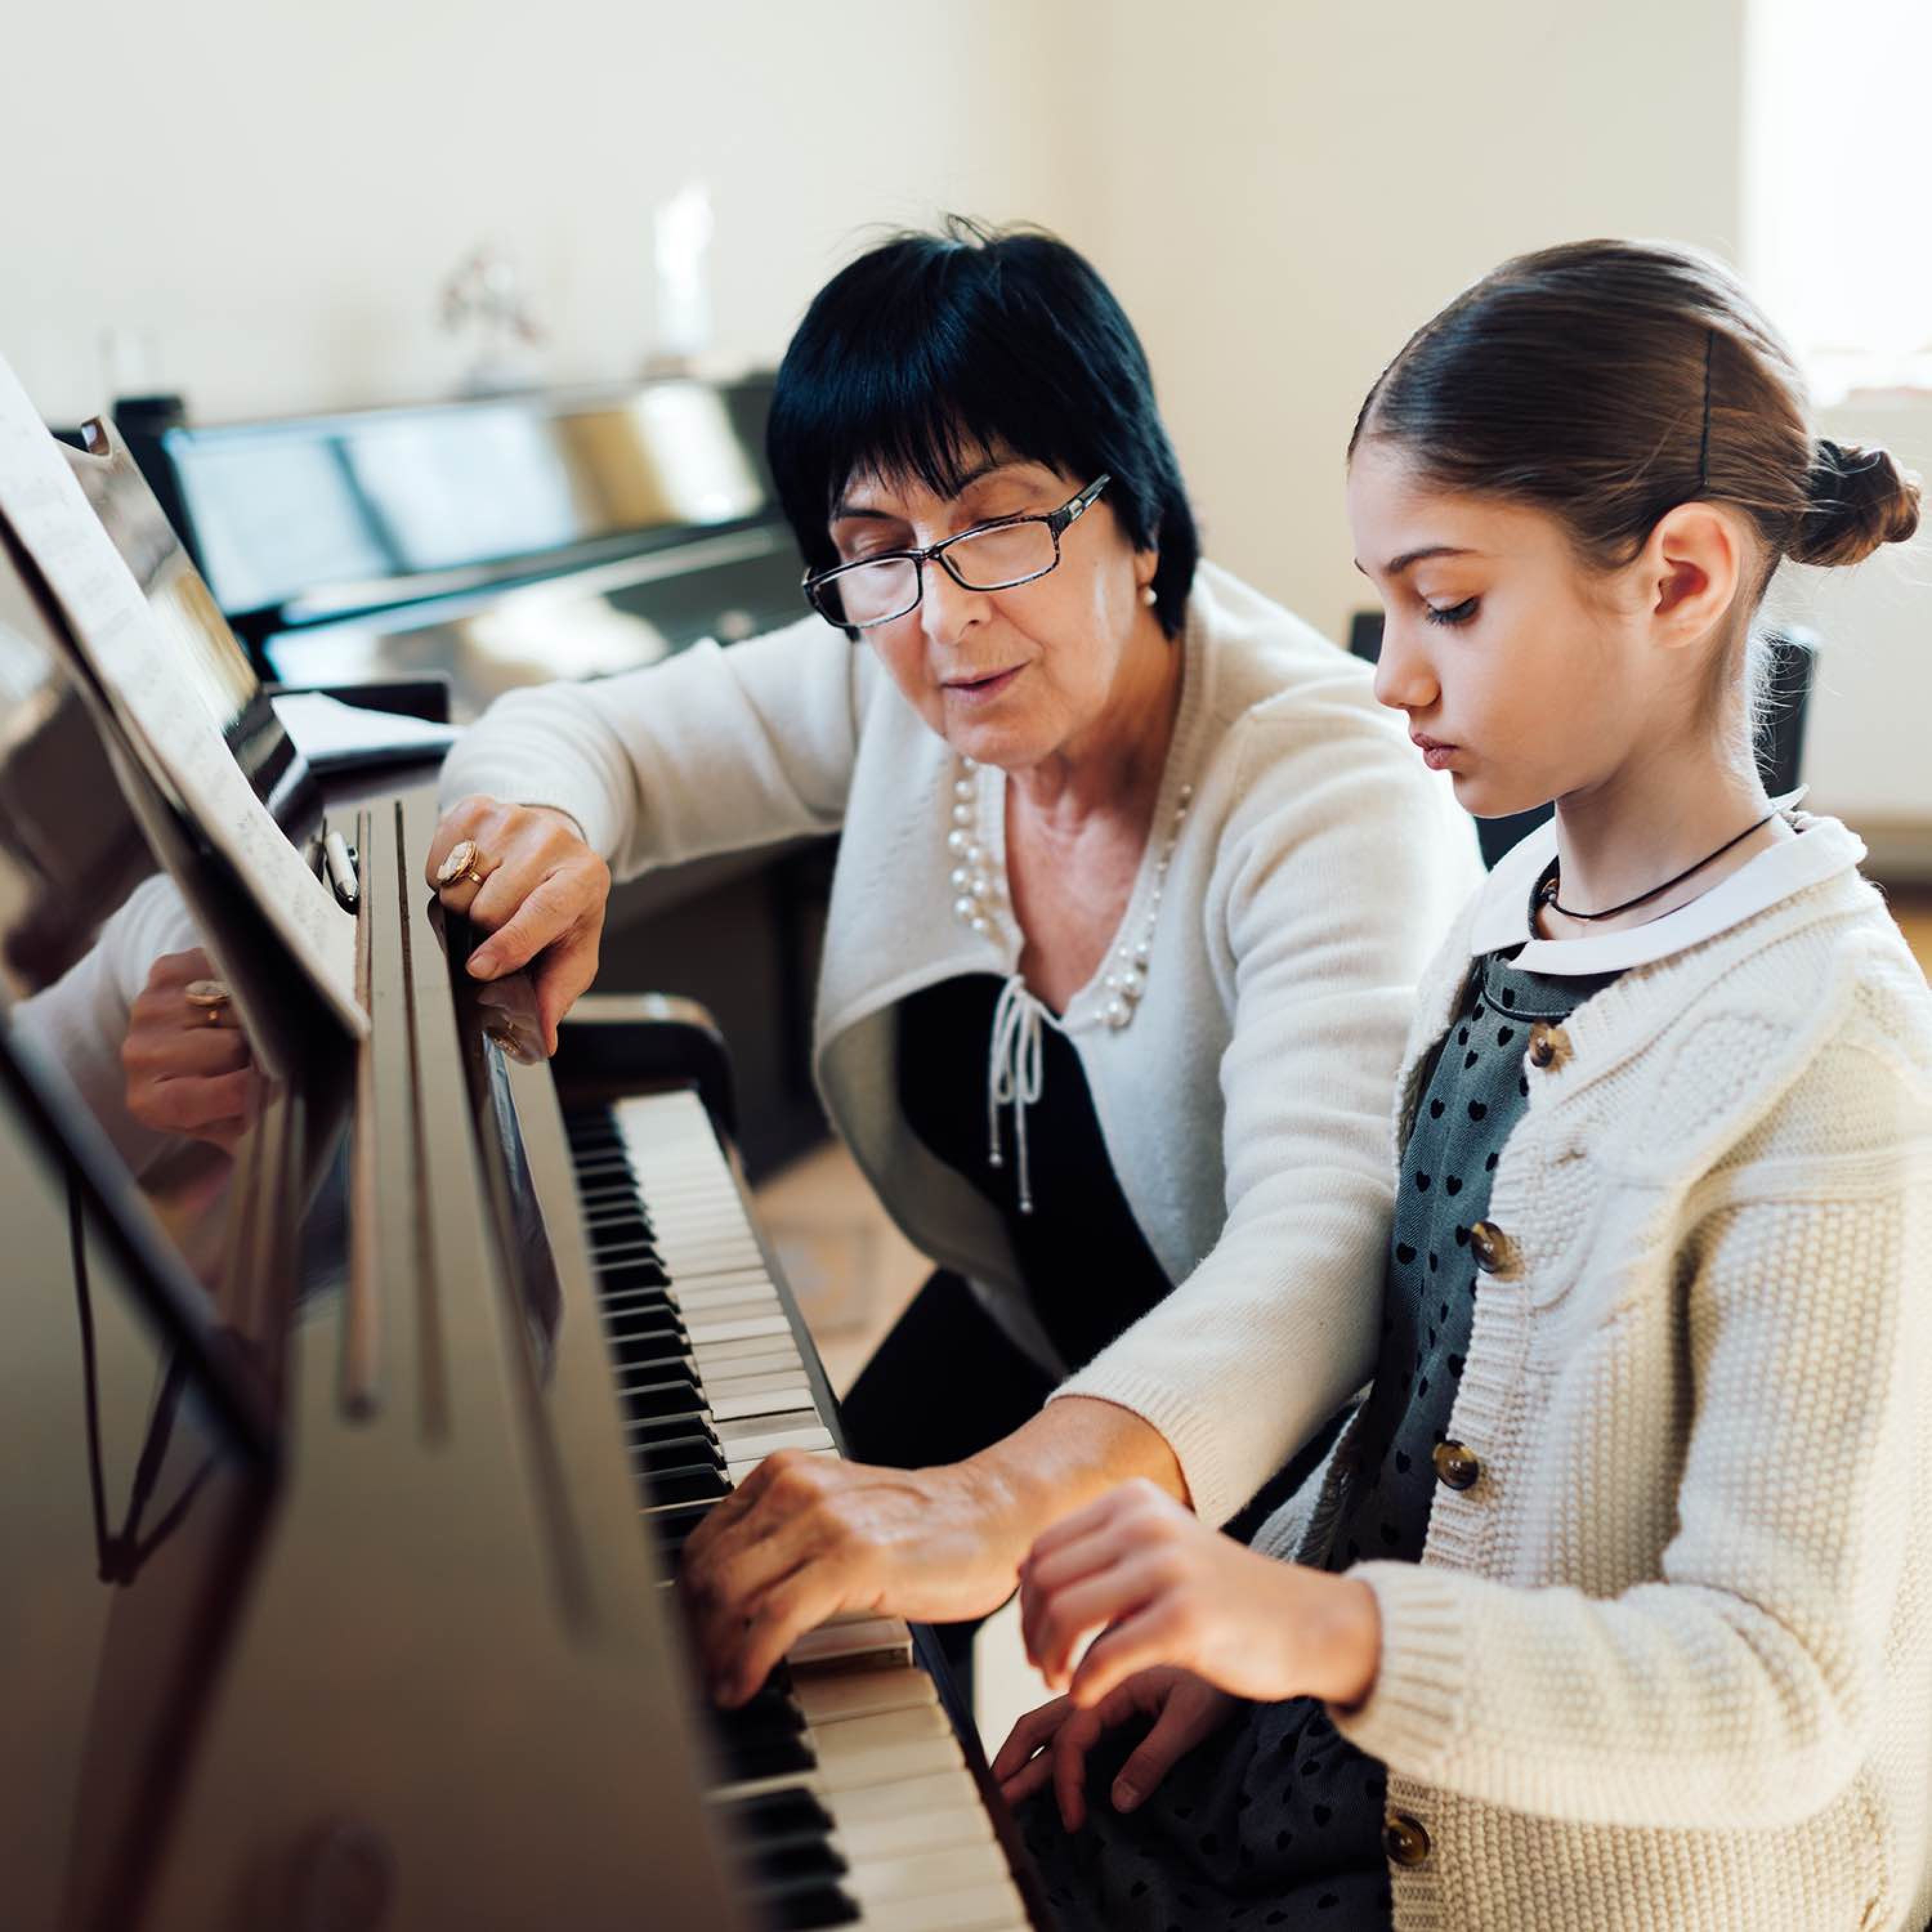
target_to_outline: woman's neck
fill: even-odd
[[[1179,641],[1168,640],[1149,613],[1124,659],[1102,712],[1039,764],[1009,773],[1014,797],[1030,817],[1043,824],[1070,829],[1094,817],[1142,816],[1150,811],[1161,781],[1178,712],[1184,672],[1184,653]]]
[[[1556,808],[1561,900],[1572,912],[1595,913],[1646,894],[1720,848],[1770,812],[1770,803],[1752,760],[1727,759],[1717,746],[1658,742],[1634,757],[1604,782],[1560,798]],[[1612,919],[1580,920],[1544,905],[1538,926],[1544,937],[1556,939],[1598,935],[1643,925],[1697,898],[1765,850],[1794,835],[1782,819],[1774,818],[1668,890]]]

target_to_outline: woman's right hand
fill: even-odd
[[[485,981],[529,965],[548,1052],[556,1052],[559,1023],[595,978],[611,879],[608,865],[584,840],[575,821],[562,811],[471,796],[453,804],[440,823],[425,863],[425,878],[449,910],[464,914],[491,936],[472,952],[466,970]],[[438,888],[438,872],[454,849],[465,839],[474,842],[482,882],[465,878]]]
[[[1150,1730],[1118,1773],[1110,1796],[1117,1811],[1131,1811],[1152,1793],[1176,1761],[1222,1726],[1238,1701],[1184,1668],[1162,1665],[1138,1672],[1118,1685],[1090,1709],[1079,1709],[1063,1695],[1020,1718],[991,1767],[1009,1803],[1017,1803],[1052,1782],[1064,1825],[1069,1832],[1080,1830],[1086,1820],[1085,1775],[1087,1759],[1104,1732],[1138,1716],[1153,1718]]]

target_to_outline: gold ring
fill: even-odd
[[[189,982],[184,989],[184,997],[189,1005],[205,1012],[206,1024],[220,1025],[222,1012],[231,1000],[230,991],[224,982],[217,979],[205,978]]]
[[[464,838],[453,848],[436,871],[436,880],[439,890],[448,890],[465,882],[484,883],[488,875],[477,868],[482,856],[475,842]]]

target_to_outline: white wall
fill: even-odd
[[[1662,234],[1730,251],[1739,226],[1741,0],[1625,0],[1613,9],[1548,5],[1547,0],[1482,0],[1479,5],[1264,4],[1176,10],[1158,0],[1114,0],[1106,34],[1090,37],[1083,9],[1063,15],[1062,80],[1077,75],[1076,137],[1105,155],[1084,238],[1142,330],[1204,521],[1208,551],[1339,636],[1348,611],[1374,602],[1354,572],[1342,504],[1342,453],[1361,397],[1408,333],[1465,284],[1513,252],[1599,233]]]
[[[76,419],[103,400],[102,332],[116,328],[154,344],[160,383],[182,389],[202,418],[446,394],[463,363],[436,323],[444,278],[480,241],[494,241],[521,263],[552,338],[539,373],[556,381],[619,379],[634,371],[652,343],[650,211],[688,178],[710,182],[718,218],[714,284],[719,348],[728,355],[769,360],[782,346],[804,302],[868,224],[921,220],[944,205],[1012,218],[1034,208],[1055,146],[1046,69],[1012,50],[1032,8],[710,0],[701,7],[646,0],[172,0],[10,9],[0,166],[7,191],[0,284],[0,346],[50,417]]]

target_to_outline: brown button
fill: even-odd
[[[1510,1279],[1518,1272],[1521,1253],[1516,1242],[1493,1223],[1484,1220],[1473,1225],[1469,1232],[1469,1245],[1480,1270],[1502,1279]]]
[[[1541,1070],[1558,1070],[1572,1056],[1573,1050],[1569,1037],[1562,1027],[1540,1020],[1532,1025],[1526,1055],[1532,1066]]]
[[[1385,1818],[1383,1840],[1384,1850],[1390,1862],[1407,1868],[1420,1865],[1428,1857],[1432,1844],[1426,1830],[1420,1822],[1408,1814],[1390,1811]]]
[[[1482,1472],[1480,1460],[1465,1444],[1454,1441],[1445,1441],[1437,1444],[1432,1454],[1437,1476],[1444,1486],[1457,1491],[1466,1491],[1477,1482]]]

